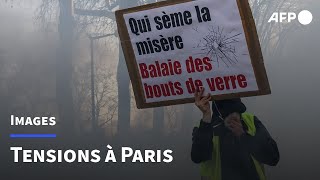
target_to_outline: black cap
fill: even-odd
[[[214,114],[219,115],[218,109],[219,110],[222,116],[225,117],[234,112],[243,113],[246,111],[246,107],[242,102],[240,98],[234,98],[236,99],[218,100],[213,102],[212,105],[212,109]],[[216,108],[217,105],[218,111]]]

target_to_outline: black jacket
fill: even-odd
[[[245,134],[240,137],[236,137],[225,127],[223,123],[219,126],[214,128],[213,126],[218,123],[218,120],[214,120],[211,124],[201,121],[199,128],[195,127],[193,131],[191,158],[194,163],[200,163],[211,159],[213,147],[212,139],[214,134],[215,136],[219,136],[220,140],[221,174],[223,180],[231,180],[235,179],[240,180],[252,180],[259,179],[252,160],[251,155],[258,161],[271,166],[275,166],[279,160],[279,154],[276,142],[272,138],[266,129],[258,118],[254,116],[254,121],[256,129],[256,135],[252,136]],[[242,124],[246,131],[247,128],[244,122],[242,120]]]

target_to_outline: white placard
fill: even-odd
[[[254,91],[258,90],[257,83],[252,66],[241,19],[236,0],[225,1],[225,0],[200,0],[186,3],[152,9],[123,15],[127,27],[138,66],[145,97],[147,103],[188,98],[193,97],[197,86],[201,85],[206,89],[205,93],[210,93],[214,95]]]
[[[138,108],[146,108],[188,103],[194,102],[194,94],[197,89],[205,87],[205,94],[210,93],[213,100],[217,100],[270,94],[271,92],[265,68],[258,36],[248,0],[199,0],[195,1],[187,0],[169,0],[116,11],[116,18],[119,35],[134,93],[136,102]]]

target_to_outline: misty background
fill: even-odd
[[[6,179],[33,178],[57,179],[67,177],[81,179],[123,179],[127,178],[138,179],[174,179],[178,178],[191,179],[200,179],[198,165],[192,163],[190,156],[192,127],[198,123],[201,117],[200,111],[192,104],[137,110],[118,36],[114,16],[114,10],[155,2],[154,0],[73,0],[74,4],[71,8],[71,0],[0,0],[0,160],[0,175]],[[275,167],[267,167],[267,179],[320,179],[319,165],[320,155],[320,120],[319,116],[320,88],[319,59],[320,33],[319,12],[320,2],[315,0],[249,0],[256,23],[272,93],[266,96],[243,98],[249,112],[254,113],[265,125],[278,144],[280,155],[280,163]],[[174,162],[168,164],[136,163],[65,164],[61,163],[46,164],[36,163],[31,164],[13,163],[13,153],[9,151],[9,146],[21,146],[27,149],[100,149],[105,151],[107,143],[116,149],[127,146],[137,149],[173,149]],[[300,25],[297,20],[291,23],[266,23],[274,11],[297,12],[305,9],[313,13],[313,22],[306,26]],[[57,125],[53,127],[10,127],[10,114],[17,116],[57,116]],[[18,140],[9,138],[9,133],[56,133],[58,137],[52,140]],[[101,38],[93,40],[95,117],[92,119],[91,94],[91,63],[90,40],[88,36],[104,36]]]

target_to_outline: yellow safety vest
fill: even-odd
[[[220,146],[219,137],[214,135],[213,140],[213,145],[212,160],[205,161],[200,164],[200,173],[202,178],[200,179],[217,180],[221,180],[221,167],[220,150]],[[252,136],[255,136],[256,130],[256,128],[254,122],[254,115],[249,113],[242,113],[241,115],[243,120],[247,126],[249,128],[248,129],[247,133]],[[251,155],[253,161],[260,180],[266,180],[266,178],[263,164],[259,162]]]

